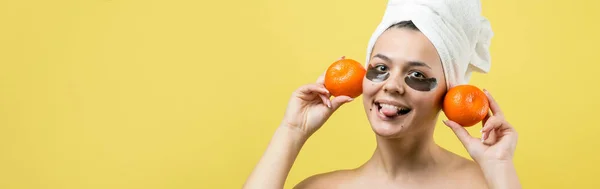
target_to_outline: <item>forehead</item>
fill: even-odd
[[[441,61],[436,49],[426,36],[419,31],[403,28],[390,28],[383,33],[377,40],[372,50],[371,58],[377,54],[381,54],[390,58],[394,62],[400,62],[398,63],[413,61],[423,62],[433,68],[441,67]]]

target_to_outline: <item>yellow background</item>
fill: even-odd
[[[290,93],[299,86],[314,81],[332,61],[343,55],[363,62],[368,39],[382,16],[386,1],[305,0],[301,1],[259,0],[250,1],[66,0],[43,1],[19,0],[0,0],[0,189],[28,188],[74,189],[85,188],[240,188],[262,153],[281,119]],[[493,60],[491,73],[474,75],[472,83],[491,91],[520,135],[515,161],[519,175],[525,188],[598,188],[600,132],[596,108],[600,105],[598,52],[600,40],[598,1],[483,0],[483,13],[491,21],[495,34],[491,49]],[[359,100],[339,110],[305,145],[290,174],[286,189],[312,174],[357,167],[369,158],[375,146],[374,135],[369,127]],[[438,143],[456,153],[468,155],[450,130],[439,123],[435,135]],[[468,130],[477,135],[478,126]]]

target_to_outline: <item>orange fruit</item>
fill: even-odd
[[[450,89],[446,94],[444,98],[443,105],[443,110],[446,116],[449,119],[465,127],[473,126],[483,120],[488,113],[489,107],[489,102],[485,93],[478,88],[472,85],[459,85]]]
[[[331,64],[328,68],[325,74],[324,79],[324,85],[327,90],[334,96],[340,96],[344,95],[352,98],[356,98],[362,94],[362,86],[363,78],[365,77],[366,71],[362,64],[352,59],[347,59],[343,58]]]

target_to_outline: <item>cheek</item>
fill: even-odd
[[[372,87],[372,82],[364,78],[363,79],[362,86],[363,94],[368,94]]]
[[[417,110],[418,111],[420,116],[423,116],[432,114],[436,113],[439,108],[441,107],[437,104],[439,104],[434,95],[418,95],[418,97],[414,98],[413,99],[414,106],[418,107]]]
[[[440,108],[442,107],[444,98],[445,98],[445,95],[447,92],[445,81],[446,80],[442,77],[438,82],[438,85],[434,91],[435,93],[434,97],[435,96],[434,100]]]
[[[426,113],[436,113],[442,108],[444,96],[445,94],[445,86],[441,85],[438,85],[434,90],[426,92],[417,91],[415,90],[411,90],[412,94],[411,95],[413,102],[415,106],[419,107],[419,112]]]
[[[426,111],[434,111],[434,112],[438,111],[442,108],[445,91],[446,90],[438,89],[430,92],[426,92],[430,94],[421,95],[417,95],[418,100],[417,98],[416,100],[419,104],[420,107],[424,107],[425,112]]]
[[[371,96],[375,95],[377,92],[381,87],[382,83],[376,83],[371,81],[367,79],[363,79],[363,86],[362,84],[363,92],[363,96],[364,94],[365,98],[369,98]]]
[[[376,84],[371,81],[370,81],[367,79],[363,79],[362,89],[363,89],[362,93],[363,100],[363,104],[365,108],[365,112],[366,110],[368,112],[372,110],[372,102],[377,90],[376,89]]]

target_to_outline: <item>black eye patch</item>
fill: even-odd
[[[437,81],[436,78],[418,78],[410,76],[406,76],[408,77],[405,77],[405,81],[408,86],[416,90],[421,91],[430,91],[434,89],[437,85]]]
[[[381,82],[387,80],[387,77],[388,79],[390,75],[389,71],[385,70],[382,70],[382,67],[378,66],[379,67],[373,67],[369,66],[369,67],[367,70],[366,76],[365,77],[369,80],[373,82]]]
[[[415,90],[422,91],[430,91],[437,87],[437,78],[423,78],[415,77],[411,75],[407,75],[404,80],[407,85],[411,88]],[[373,82],[382,82],[388,79],[390,75],[388,68],[384,66],[374,66],[376,67],[369,66],[365,77],[369,80]]]

